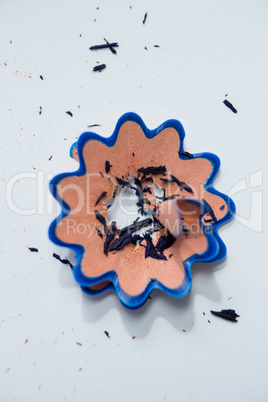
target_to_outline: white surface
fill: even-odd
[[[0,5],[1,155],[1,181],[2,193],[12,177],[19,173],[44,171],[44,177],[77,168],[77,163],[68,157],[69,148],[79,134],[87,130],[87,124],[102,124],[94,131],[107,136],[111,134],[119,117],[130,110],[140,114],[149,128],[154,128],[170,117],[181,121],[186,131],[185,148],[191,152],[211,151],[220,156],[222,162],[221,171],[215,183],[216,188],[226,193],[244,177],[249,189],[249,176],[256,171],[267,169],[267,139],[268,119],[267,106],[268,74],[267,52],[268,30],[267,18],[268,6],[267,1],[174,1],[68,1],[64,0],[36,1],[2,0]],[[0,401],[184,401],[188,402],[237,401],[268,401],[267,376],[268,363],[267,334],[267,215],[263,213],[263,230],[259,233],[248,228],[236,219],[222,228],[220,233],[228,248],[228,257],[224,262],[213,264],[196,264],[193,268],[193,286],[191,294],[183,300],[175,300],[156,292],[140,311],[131,312],[122,307],[113,292],[94,298],[86,297],[72,278],[72,271],[51,256],[53,252],[71,257],[68,251],[51,244],[47,236],[48,225],[56,215],[56,206],[50,213],[45,202],[43,213],[21,216],[11,211],[4,199],[1,203],[1,236]],[[23,179],[14,184],[13,199],[17,206],[28,209],[37,206],[37,185],[35,179]],[[250,218],[251,193],[248,189],[233,195],[239,217]],[[212,316],[209,311],[233,307],[241,316],[238,323],[234,324]],[[117,56],[106,50],[91,53],[89,46],[103,42],[103,37],[120,44]],[[239,111],[235,116],[222,102],[226,95]],[[97,61],[108,64],[102,73],[91,72]],[[39,248],[39,253],[30,253],[26,245]],[[42,186],[50,202],[46,181]],[[264,184],[257,189],[264,192],[266,176],[264,171]],[[146,23],[141,24],[146,11],[148,15]],[[104,330],[109,331],[111,339],[105,337]],[[67,109],[73,113],[73,119],[66,114]],[[44,112],[39,115],[40,105]]]

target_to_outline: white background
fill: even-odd
[[[1,194],[13,176],[19,173],[39,174],[39,192],[43,188],[45,198],[43,211],[26,216],[13,212],[3,198],[1,202],[0,329],[0,401],[153,401],[213,402],[218,401],[268,401],[267,371],[268,367],[267,326],[268,297],[267,236],[265,197],[267,158],[268,110],[267,1],[226,0],[154,1],[53,0],[39,1],[2,0],[0,4],[0,76]],[[110,136],[119,117],[128,110],[138,113],[151,130],[170,118],[181,120],[186,132],[185,149],[192,153],[206,151],[213,152],[222,159],[221,171],[215,182],[215,188],[228,194],[234,185],[246,178],[247,189],[233,195],[239,217],[250,220],[252,191],[249,184],[250,174],[263,170],[263,185],[253,190],[263,191],[264,207],[253,205],[262,215],[263,229],[258,233],[235,219],[220,229],[220,234],[228,248],[228,256],[225,261],[213,264],[197,264],[193,266],[193,286],[190,295],[181,300],[175,300],[159,292],[153,292],[152,297],[141,310],[132,312],[125,309],[112,292],[93,298],[85,296],[73,279],[71,270],[52,257],[53,252],[72,259],[72,254],[66,249],[57,247],[48,240],[47,228],[58,212],[47,210],[53,199],[47,191],[48,178],[61,172],[77,170],[77,164],[69,156],[69,148],[78,136],[92,123],[102,124],[94,130],[104,136]],[[37,207],[37,179],[31,178],[18,180],[14,178],[13,201],[19,208],[29,209]],[[233,307],[240,316],[238,324],[229,322],[210,315],[210,309],[219,310]],[[103,38],[120,43],[116,56],[107,49],[97,52],[89,51],[90,46],[103,43]],[[239,112],[235,115],[223,103],[226,95]],[[102,73],[91,72],[97,61],[108,66]],[[31,253],[26,246],[39,248],[39,253]],[[146,23],[142,23],[146,11],[148,15]],[[69,109],[74,117],[66,114]],[[110,339],[103,332],[109,331]]]

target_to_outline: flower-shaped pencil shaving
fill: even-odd
[[[58,245],[68,247],[75,252],[74,276],[84,291],[91,295],[98,294],[108,289],[113,289],[125,307],[132,309],[138,308],[145,303],[153,289],[157,288],[175,297],[182,297],[191,290],[191,264],[196,261],[212,262],[223,259],[226,254],[226,248],[218,233],[219,226],[232,218],[235,211],[235,205],[229,197],[215,190],[212,184],[220,165],[219,157],[210,153],[191,154],[184,151],[183,142],[185,134],[181,122],[174,120],[168,120],[155,130],[149,130],[138,115],[129,112],[120,118],[114,132],[108,139],[93,133],[83,133],[71,149],[71,156],[79,162],[79,169],[75,172],[61,174],[53,178],[50,185],[51,191],[62,207],[62,211],[58,218],[51,224],[49,231],[50,239]],[[128,220],[124,225],[111,218],[113,209],[120,209],[120,199],[123,191],[135,200],[137,211],[135,217],[129,213]]]

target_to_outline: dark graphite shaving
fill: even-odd
[[[182,226],[182,232],[185,236],[186,234],[186,238],[188,236],[189,232],[189,230],[184,226]]]
[[[111,243],[115,236],[116,232],[116,223],[114,220],[111,224],[110,228],[107,230],[106,237],[104,244],[104,253],[107,257],[108,255],[108,251]]]
[[[147,232],[145,233],[150,235],[158,231],[159,231],[159,229],[154,227],[155,228],[150,228],[146,231]]]
[[[193,155],[191,153],[184,151],[179,151],[178,154],[182,156],[188,157],[189,158],[193,158]]]
[[[165,227],[160,223],[160,222],[155,216],[155,214],[153,217],[154,227],[147,230],[146,233],[150,234],[151,236],[151,234],[156,232],[159,231]]]
[[[211,207],[206,200],[202,199],[202,201],[204,204],[205,205],[206,205],[209,211],[208,213],[209,213],[211,217],[214,222],[217,222],[217,219],[214,213],[214,212]]]
[[[139,179],[140,178],[135,177],[134,180],[134,182],[137,188],[136,189],[138,192],[142,194],[143,192],[143,190],[141,182]],[[139,196],[138,194],[135,195]],[[143,195],[142,196],[143,198]]]
[[[181,190],[185,189],[184,190],[190,193],[193,193],[193,191],[190,186],[189,186],[185,183],[181,181],[174,176],[170,174],[170,176],[175,183],[177,183],[180,188],[180,190]]]
[[[124,187],[127,187],[134,190],[135,192],[136,190],[136,188],[127,181],[124,180],[117,177],[116,178],[117,182]]]
[[[164,166],[159,166],[157,167],[152,166],[145,168],[143,167],[138,169],[138,173],[143,173],[143,175],[141,179],[142,181],[147,175],[151,174],[154,175],[158,174],[162,174],[166,173],[166,167]]]
[[[105,191],[104,190],[98,198],[96,202],[95,203],[95,208],[96,206],[100,201],[100,200],[106,196],[107,192]]]
[[[145,24],[147,17],[147,11],[144,16],[143,23],[144,24]]]
[[[131,232],[127,231],[113,242],[110,247],[108,251],[119,250],[126,246],[127,244],[132,243],[132,235],[136,229],[133,229]]]
[[[98,50],[108,48],[112,48],[117,47],[119,46],[117,42],[112,42],[114,43],[108,43],[100,45],[95,45],[88,48],[91,50]]]
[[[73,268],[73,266],[70,261],[66,258],[62,259],[58,254],[54,253],[53,252],[53,257],[61,262],[61,263],[66,265],[67,263],[71,268],[72,270]]]
[[[103,237],[103,236],[101,232],[97,227],[96,230],[96,231],[99,237],[100,236],[102,239]]]
[[[94,72],[99,71],[99,72],[106,68],[106,64],[103,64],[95,66],[94,65],[93,70]]]
[[[158,252],[153,244],[152,240],[149,234],[145,234],[144,237],[145,241],[146,239],[145,257],[146,258],[150,256],[151,257],[156,259],[167,260],[167,258],[162,252]]]
[[[146,182],[150,182],[153,183],[153,178],[151,177],[146,177],[145,180]],[[138,173],[138,177],[140,174],[141,173]]]
[[[106,174],[108,174],[110,170],[111,166],[111,164],[110,163],[107,159],[105,163],[105,168]]]
[[[135,186],[136,184],[136,189],[135,191],[138,198],[138,203],[136,205],[140,207],[141,207],[141,213],[143,216],[144,210],[144,202],[143,191],[142,187],[141,182],[136,176],[134,179]]]
[[[32,247],[28,247],[29,251],[33,252],[37,252],[40,251],[36,248]]]
[[[166,197],[165,198],[165,194],[164,196],[155,196],[155,198],[160,199],[158,200],[164,201]]]
[[[241,317],[234,311],[236,310],[230,309],[225,309],[227,310],[222,310],[219,312],[210,310],[212,311],[210,312],[214,315],[233,322],[238,322],[236,318]]]
[[[117,54],[116,50],[112,47],[109,47],[109,49],[113,54]],[[108,39],[103,38],[106,43],[106,44],[111,45],[107,40]]]
[[[117,230],[120,237],[125,233],[127,232],[129,233],[134,230],[136,231],[144,227],[151,225],[153,221],[152,220],[151,218],[147,218],[147,219],[140,221],[139,221],[134,222],[128,226],[124,227],[125,228],[119,229]]]
[[[169,234],[166,236],[162,235],[159,239],[155,247],[160,253],[163,253],[164,250],[172,246],[176,239],[171,233],[167,233]]]
[[[142,238],[141,236],[136,234],[137,235],[132,236],[132,244],[136,246],[137,242],[139,242],[143,240],[143,236]]]
[[[107,226],[106,219],[102,216],[98,210],[93,211],[95,212],[96,217],[99,222],[103,225],[105,234],[107,234]]]
[[[145,193],[146,192],[150,193],[151,195],[152,193],[151,188],[150,187],[146,185],[143,189],[142,191]]]
[[[237,113],[237,112],[236,108],[232,105],[233,104],[228,101],[229,100],[224,100],[223,103],[232,111],[234,112],[232,113]]]

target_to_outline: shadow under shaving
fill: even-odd
[[[150,331],[155,320],[161,317],[167,321],[176,331],[190,331],[194,329],[195,313],[201,314],[203,310],[198,311],[198,307],[194,306],[194,299],[196,295],[201,295],[213,302],[219,302],[222,297],[220,289],[214,277],[214,273],[223,268],[226,264],[226,260],[213,263],[197,263],[193,264],[192,274],[193,280],[192,290],[186,297],[177,299],[169,296],[161,291],[155,289],[151,294],[151,299],[148,299],[144,306],[137,310],[132,311],[125,308],[120,302],[116,294],[110,290],[96,296],[90,296],[84,293],[82,299],[82,314],[86,322],[96,323],[113,309],[117,310],[126,329],[130,336],[134,335],[140,338],[144,338]]]
[[[194,303],[195,296],[200,295],[214,303],[219,302],[222,298],[221,292],[217,282],[216,282],[214,273],[224,268],[227,263],[227,257],[222,261],[211,263],[207,263],[197,262],[192,265],[192,287],[191,291],[186,297],[177,299],[167,295],[159,290],[154,290],[151,294],[151,299],[148,299],[144,306],[137,310],[132,311],[125,308],[120,302],[115,292],[110,290],[96,296],[89,296],[82,291],[82,315],[86,322],[92,323],[96,323],[112,310],[117,310],[125,327],[130,336],[134,335],[140,338],[144,338],[150,331],[154,321],[160,317],[167,321],[175,330],[188,332],[194,329],[194,323],[196,314],[202,314],[202,308],[199,309]],[[59,282],[61,286],[67,289],[79,286],[74,279],[72,269],[67,265],[62,265],[59,274]],[[67,248],[65,253],[60,252],[72,263],[74,262],[74,253]]]

